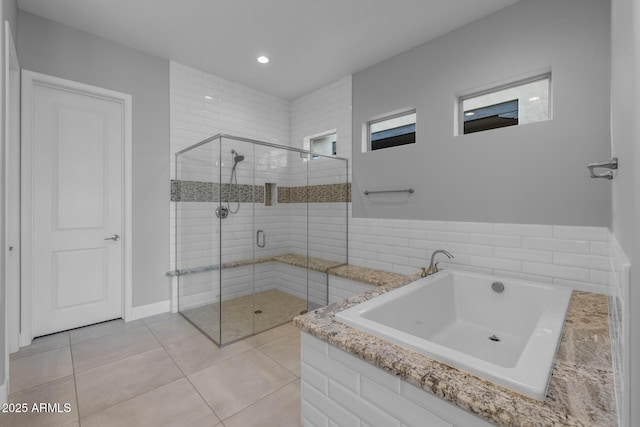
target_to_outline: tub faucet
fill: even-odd
[[[435,257],[438,253],[442,253],[446,255],[446,256],[451,259],[455,257],[452,254],[445,250],[441,249],[440,249],[433,252],[431,257],[429,266],[427,269],[423,268],[422,269],[421,277],[426,277],[433,274],[437,273],[439,270],[437,266],[439,262],[434,262]]]

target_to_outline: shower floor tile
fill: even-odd
[[[308,308],[306,300],[275,289],[241,297],[222,302],[222,317],[220,310],[221,303],[216,303],[182,311],[180,313],[218,344],[226,344],[269,329],[288,322]],[[222,337],[220,333],[220,323],[222,327]]]

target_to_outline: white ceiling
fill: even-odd
[[[377,63],[512,4],[518,0],[174,0],[17,0],[20,9],[154,55],[187,65],[286,99],[294,99],[341,78]],[[257,64],[256,57],[263,54],[272,58],[268,65]]]

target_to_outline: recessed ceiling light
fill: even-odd
[[[464,115],[467,116],[472,116],[476,113],[472,112],[465,112]]]
[[[259,56],[257,59],[258,62],[262,64],[267,64],[269,62],[269,58],[265,56]]]
[[[212,96],[206,95],[203,97],[208,100],[212,100],[213,98]]]

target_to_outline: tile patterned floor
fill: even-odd
[[[220,317],[220,302],[182,311],[183,315],[189,319],[195,325],[216,342],[229,343],[256,333],[264,331],[285,323],[307,310],[307,301],[284,292],[274,289],[222,302],[222,317]],[[220,322],[222,322],[222,335],[220,338]]]
[[[8,400],[13,403],[26,403],[30,409],[34,403],[60,403],[61,412],[36,412],[0,414],[0,427],[145,426],[207,427],[300,426],[300,333],[290,322],[220,349],[181,316],[168,313],[128,323],[117,320],[36,339],[33,344],[10,356],[11,392]],[[63,410],[65,402],[71,405],[70,413]]]

